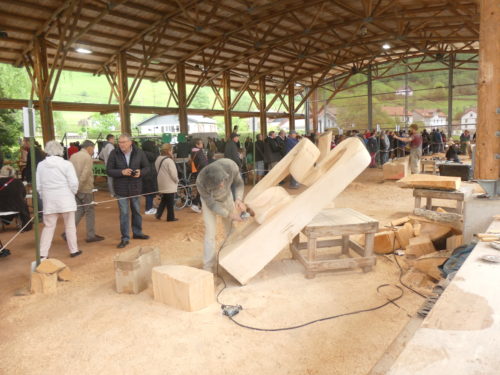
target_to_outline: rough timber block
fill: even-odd
[[[398,186],[405,188],[422,188],[444,190],[450,190],[454,191],[460,189],[461,183],[460,177],[454,177],[440,176],[424,174],[413,174],[402,179],[397,182]]]
[[[383,231],[375,234],[374,239],[374,252],[378,254],[388,254],[393,252],[394,250],[399,248],[400,246],[399,242],[395,238],[395,233],[392,231]]]
[[[66,267],[66,265],[62,262],[54,258],[44,259],[35,270],[40,273],[50,274],[58,272]]]
[[[409,243],[409,239],[414,236],[413,235],[413,227],[411,223],[405,223],[403,227],[398,228],[396,232],[395,233],[396,237],[399,242],[400,246],[404,249]]]
[[[152,274],[154,297],[156,301],[162,302],[170,306],[187,311],[196,311],[205,308],[214,302],[214,283],[213,274],[210,272],[191,267],[180,265],[166,265],[153,268]]]
[[[446,240],[446,250],[451,251],[464,244],[463,243],[463,235],[455,235],[448,237]]]
[[[442,278],[440,270],[437,267],[441,265],[448,259],[452,252],[444,251],[437,251],[425,255],[417,259],[414,264],[414,267],[418,270],[426,274],[435,280],[439,280]]]
[[[391,225],[394,226],[399,226],[404,224],[410,221],[410,217],[408,216],[407,216],[391,221]]]
[[[325,159],[314,167],[314,162],[309,164],[308,171],[315,176],[306,176],[307,181],[314,181],[308,188],[296,196],[286,205],[269,217],[260,225],[252,220],[233,232],[220,252],[220,265],[242,284],[245,284],[269,263],[282,249],[286,247],[297,234],[325,207],[353,181],[368,165],[371,159],[362,141],[356,138],[348,138],[332,150]],[[294,158],[286,160],[290,152],[271,172],[252,189],[245,199],[246,203],[253,201],[266,189],[279,183],[286,175],[282,176],[277,172],[279,178],[273,177],[265,180],[275,170],[281,168],[282,163],[289,165]],[[308,140],[304,138],[292,151],[296,149],[301,143],[307,143],[314,148],[317,160],[320,151]],[[308,158],[313,152],[309,146],[304,152],[309,154],[304,158]],[[296,153],[294,157],[302,159],[302,153]]]
[[[417,257],[421,257],[422,256],[436,251],[431,239],[428,235],[422,235],[420,236],[411,238],[409,241],[409,245],[406,248],[406,255],[413,255]]]
[[[406,177],[410,174],[409,169],[408,160],[404,160],[400,161],[399,160],[393,162],[385,163],[382,168],[383,174],[383,180],[399,180]]]
[[[136,294],[146,289],[151,278],[151,272],[152,268],[161,264],[160,259],[160,253],[158,248],[146,247],[136,247],[119,254],[114,259],[115,273],[116,289],[118,293],[125,293]]]
[[[63,281],[71,281],[73,278],[73,274],[70,269],[69,267],[65,267],[65,268],[58,272],[57,275],[58,280]]]
[[[31,272],[31,280],[30,287],[31,293],[52,294],[56,293],[57,289],[57,280],[58,278],[56,273],[47,273]]]

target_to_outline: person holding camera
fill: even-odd
[[[112,151],[109,156],[107,166],[107,175],[113,178],[113,184],[115,196],[118,200],[120,222],[121,240],[117,247],[122,248],[128,245],[130,240],[129,229],[129,205],[132,217],[132,230],[134,239],[149,239],[149,236],[142,233],[142,217],[140,214],[140,196],[142,192],[142,177],[149,172],[149,163],[143,151],[133,144],[130,135],[126,134],[121,134],[118,140],[118,148]]]

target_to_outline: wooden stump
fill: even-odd
[[[191,312],[205,308],[214,302],[214,283],[213,274],[210,272],[191,267],[180,265],[166,265],[153,268],[152,274],[154,297],[155,300],[176,308]]]
[[[151,272],[153,267],[161,265],[159,249],[150,247],[136,247],[119,254],[114,259],[115,273],[116,289],[118,293],[125,293],[136,294],[146,289],[151,278]]]
[[[57,290],[57,282],[58,278],[57,273],[47,273],[31,272],[31,280],[30,287],[31,293],[51,294],[55,294]]]

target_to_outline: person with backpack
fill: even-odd
[[[163,144],[161,147],[160,153],[155,162],[155,168],[157,172],[157,177],[158,189],[161,194],[161,200],[155,216],[159,220],[161,219],[164,209],[167,208],[167,221],[178,221],[174,214],[174,200],[179,180],[176,166],[173,160],[173,148],[171,144]]]

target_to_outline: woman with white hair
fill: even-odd
[[[40,255],[42,259],[46,259],[50,248],[59,214],[63,217],[66,237],[71,257],[79,256],[83,251],[78,250],[75,220],[76,205],[75,196],[78,190],[79,183],[72,163],[63,159],[64,148],[56,141],[49,141],[44,148],[48,158],[39,163],[36,174],[37,189],[44,203],[43,208],[43,216],[44,228],[41,235],[40,244]]]

